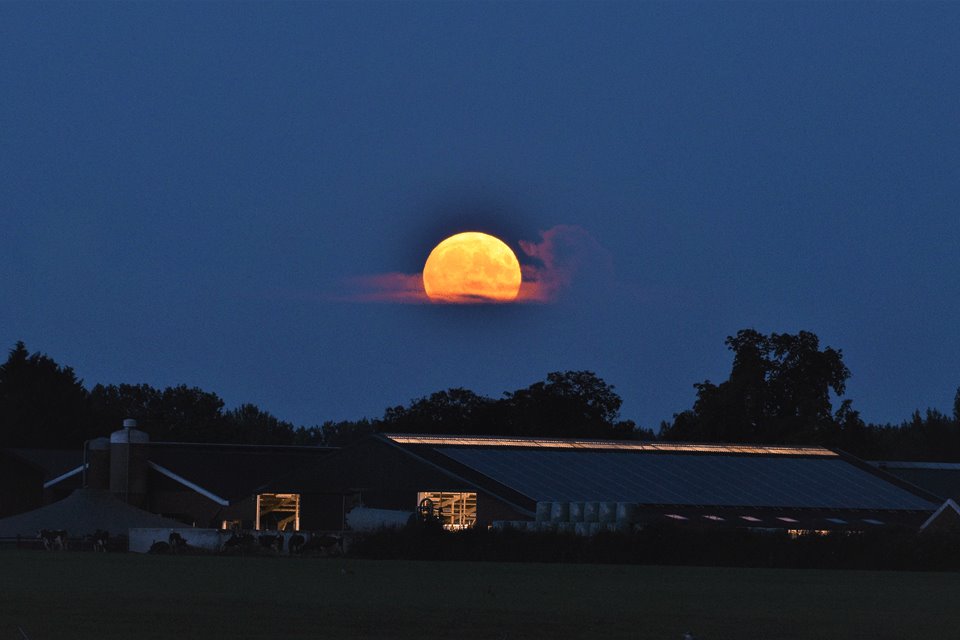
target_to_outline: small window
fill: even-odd
[[[472,527],[476,524],[477,516],[477,494],[473,492],[446,492],[429,491],[418,493],[417,503],[418,507],[418,512],[421,517],[436,517],[442,524],[444,529],[451,530],[458,530]]]
[[[740,518],[748,522],[755,523],[757,522],[761,522],[761,519],[753,516],[740,516]]]
[[[680,520],[684,521],[689,519],[688,518],[684,516],[677,514],[665,514],[666,517],[669,518],[676,520]]]
[[[849,523],[845,520],[838,518],[826,518],[826,520],[832,523],[842,525],[848,524]]]
[[[879,520],[873,519],[863,519],[863,522],[873,525],[881,525],[885,524],[884,522]]]
[[[713,515],[704,515],[703,517],[706,519],[713,521],[721,522],[725,521],[725,518],[719,516]]]
[[[778,517],[777,519],[787,523],[795,523],[799,522],[798,520],[790,517]]]
[[[257,494],[255,529],[260,530],[293,531],[300,531],[300,494],[286,493],[277,493],[273,494]]]

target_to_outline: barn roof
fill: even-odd
[[[42,470],[45,483],[80,468],[83,461],[82,451],[78,449],[63,450],[20,448],[11,448],[6,450],[16,456]]]
[[[933,532],[937,530],[955,532],[960,531],[960,507],[953,499],[947,499],[923,524],[920,528],[921,531],[929,530]]]
[[[40,529],[62,529],[67,531],[69,537],[76,538],[95,533],[97,529],[107,531],[115,535],[127,535],[128,528],[143,527],[183,527],[180,522],[159,516],[129,505],[106,491],[89,489],[78,489],[65,499],[35,510],[0,520],[0,538],[35,537]]]
[[[613,501],[658,505],[809,509],[932,511],[939,505],[935,497],[849,456],[821,447],[806,447],[574,440],[536,438],[466,437],[384,434],[384,438],[407,452],[477,484],[492,483],[535,501]]]
[[[280,446],[157,442],[148,444],[148,454],[151,465],[154,469],[192,489],[201,491],[230,503],[247,497],[268,483],[307,462],[311,462],[330,453],[333,449],[314,446]]]
[[[952,499],[960,502],[960,463],[901,461],[880,461],[871,463],[880,469],[904,481],[937,495],[941,500]]]

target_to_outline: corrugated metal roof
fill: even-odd
[[[389,439],[404,447],[428,448],[535,501],[618,501],[644,504],[703,505],[817,509],[932,510],[938,505],[829,450],[816,447],[773,447],[747,446],[620,443],[621,447],[596,446],[592,441],[573,441],[575,446],[561,446],[568,441],[489,438],[459,438],[388,435]]]
[[[799,455],[835,457],[839,454],[826,448],[814,446],[790,446],[774,445],[770,446],[735,444],[660,442],[617,441],[577,439],[535,438],[488,436],[458,436],[406,434],[384,434],[385,437],[399,444],[438,446],[460,446],[511,447],[545,449],[575,449],[625,451],[702,453],[729,453],[749,455]]]

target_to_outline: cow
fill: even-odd
[[[283,549],[284,537],[282,533],[270,534],[265,534],[267,533],[259,535],[258,540],[260,546],[266,549],[272,550],[278,553]]]
[[[169,534],[168,539],[168,543],[171,549],[175,553],[178,551],[184,550],[188,547],[188,543],[179,533],[174,531]]]
[[[38,534],[38,538],[41,539],[46,550],[63,550],[66,548],[67,536],[67,532],[64,530],[53,530],[41,529]]]
[[[233,531],[230,537],[223,543],[222,550],[227,551],[239,548],[242,549],[256,544],[256,541],[251,534],[237,531]]]
[[[288,542],[288,550],[290,555],[296,555],[300,554],[305,543],[305,537],[299,533],[294,533],[290,538]]]
[[[92,537],[93,543],[93,550],[96,552],[106,552],[109,538],[109,533],[103,530],[97,529]]]
[[[166,554],[171,552],[171,546],[167,542],[161,541],[155,541],[151,546],[149,550],[149,554]]]
[[[343,552],[343,538],[327,534],[311,534],[310,539],[302,546],[302,552],[307,553],[316,553],[324,555],[333,555]]]

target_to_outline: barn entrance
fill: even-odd
[[[259,530],[300,531],[300,494],[288,493],[257,494],[255,529]]]
[[[418,505],[422,514],[431,514],[439,519],[445,530],[459,530],[474,526],[477,518],[477,494],[473,492],[428,492],[418,492]]]

